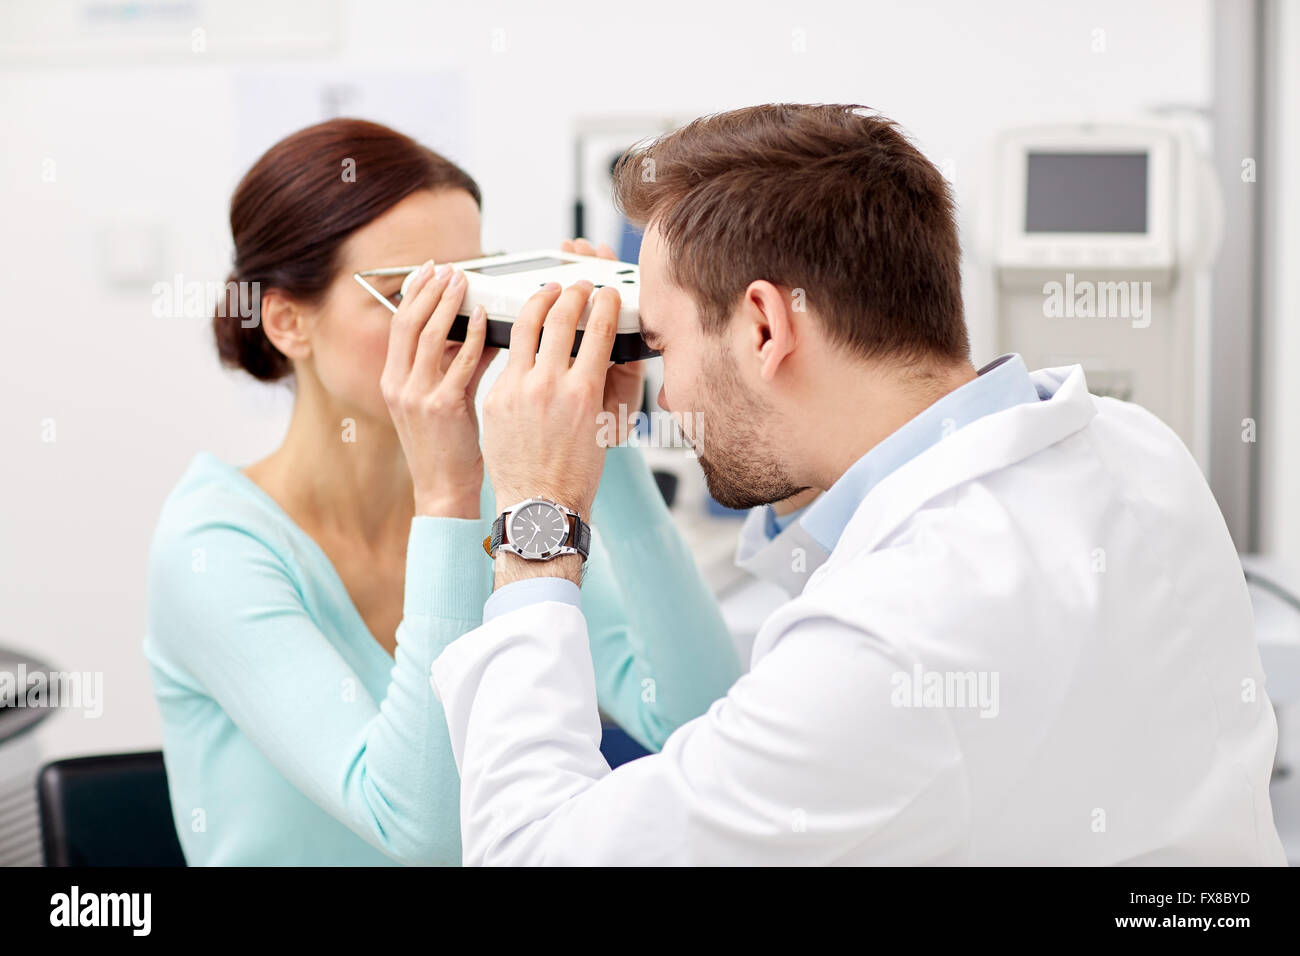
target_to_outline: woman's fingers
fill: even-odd
[[[612,247],[605,243],[595,246],[588,240],[584,238],[576,238],[572,240],[563,240],[561,244],[561,250],[579,255],[592,256],[613,260],[617,260],[617,256]]]
[[[469,319],[465,340],[450,364],[439,386],[451,393],[464,393],[468,391],[472,379],[478,367],[486,336],[487,320],[485,310],[479,305],[474,307]]]
[[[420,338],[451,277],[450,268],[444,265],[433,272],[430,261],[421,270],[430,269],[432,275],[413,282],[392,320],[385,366],[381,379],[381,388],[391,407],[410,379],[416,362]]]
[[[412,318],[414,302],[434,272],[434,260],[428,260],[422,265],[410,287],[413,295],[405,296],[397,312],[390,321],[390,331],[383,378],[386,384],[396,385],[403,381],[412,364],[419,332]]]
[[[442,357],[447,344],[447,335],[463,301],[467,286],[463,270],[451,270],[450,276],[444,281],[442,294],[420,333],[415,358],[411,370],[410,387],[418,392],[435,388],[443,377],[442,366]]]
[[[472,376],[467,389],[467,395],[476,395],[482,378],[488,368],[500,352],[499,348],[494,347],[485,349]]]

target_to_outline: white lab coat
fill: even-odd
[[[1171,430],[1137,406],[1090,395],[1078,366],[1034,372],[1031,379],[1053,397],[991,414],[962,427],[882,480],[863,499],[834,551],[797,596],[768,619],[756,637],[750,671],[701,717],[677,729],[660,752],[610,771],[597,748],[601,734],[584,618],[575,606],[551,601],[504,614],[453,642],[432,666],[461,777],[463,857],[466,864],[1284,864],[1267,789],[1278,735],[1255,643],[1246,585],[1228,531],[1195,462]]]
[[[758,580],[775,585],[791,597],[799,594],[811,576],[826,559],[824,551],[796,520],[789,523],[772,538],[767,537],[765,508],[759,507],[748,510],[737,536],[735,564]]]

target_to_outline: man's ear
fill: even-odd
[[[261,302],[261,319],[265,333],[273,345],[289,359],[299,361],[304,360],[310,356],[311,350],[305,315],[296,302],[279,289],[272,289],[263,294]]]
[[[791,297],[782,289],[765,280],[756,280],[749,285],[744,294],[744,310],[749,322],[750,344],[760,363],[759,374],[766,380],[772,380],[781,364],[796,346],[796,326]]]

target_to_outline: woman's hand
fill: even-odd
[[[606,374],[604,396],[604,410],[615,417],[619,444],[626,440],[635,416],[641,410],[644,396],[645,365],[643,361],[610,365]],[[610,246],[603,243],[596,247],[588,240],[581,238],[573,240],[563,240],[560,250],[580,255],[596,256],[604,259],[617,260],[617,256]],[[620,405],[624,411],[620,416]]]
[[[474,309],[464,343],[447,343],[447,333],[465,296],[465,274],[443,265],[436,276],[433,260],[427,261],[416,276],[393,317],[381,389],[398,434],[413,479],[416,514],[442,517],[479,518],[483,467],[474,397],[481,377],[498,350],[485,348],[486,316],[481,308]]]

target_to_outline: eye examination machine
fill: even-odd
[[[1187,127],[1173,120],[1153,119],[1143,121],[1044,125],[1005,131],[997,141],[993,250],[998,350],[1020,352],[1029,368],[1082,364],[1091,392],[1137,402],[1154,413],[1176,431],[1205,470],[1208,458],[1209,274],[1222,234],[1222,202],[1212,168]]]
[[[487,314],[486,347],[509,348],[512,324],[526,302],[541,287],[552,281],[564,286],[586,278],[598,289],[608,285],[620,292],[620,308],[617,331],[611,357],[617,363],[641,360],[658,354],[647,346],[640,334],[638,301],[639,268],[636,264],[548,249],[521,253],[492,255],[449,264],[464,271],[467,281],[467,289],[457,317],[449,329],[448,338],[454,341],[464,341],[469,315],[475,306],[482,305]],[[398,299],[407,292],[420,266],[402,266],[362,271],[354,274],[356,281],[389,310],[396,313],[397,304],[381,293],[369,280],[384,276],[405,275]],[[589,302],[579,319],[574,349],[575,356],[593,304]]]

